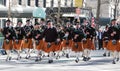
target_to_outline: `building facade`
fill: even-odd
[[[109,18],[113,19],[114,17],[115,3],[116,5],[115,1],[119,1],[118,5],[119,5],[117,8],[117,13],[116,11],[117,16],[119,16],[119,12],[120,8],[119,9],[120,5],[120,1],[118,0],[101,0],[100,9],[100,17]],[[97,9],[97,4],[98,6],[97,1],[99,0],[86,0],[86,5],[84,6],[91,8],[92,8],[92,10],[94,14],[95,18],[96,17]]]

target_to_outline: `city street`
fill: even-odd
[[[47,61],[47,57],[46,57],[40,62],[35,62],[35,54],[33,53],[31,58],[27,60],[28,59],[23,58],[20,60],[16,60],[15,57],[17,56],[13,55],[14,56],[11,61],[7,62],[5,60],[5,56],[2,56],[1,54],[0,59],[0,71],[120,71],[120,66],[119,68],[120,62],[120,61],[115,64],[112,64],[112,60],[111,57],[103,57],[102,55],[104,51],[102,50],[94,50],[96,51],[92,51],[91,56],[92,57],[91,60],[86,62],[82,61],[82,57],[80,57],[80,61],[77,63],[73,60],[75,60],[74,53],[71,53],[71,57],[69,59],[65,57],[62,57],[58,60],[54,59],[54,62],[52,64],[48,64]],[[22,56],[24,57],[23,53]]]

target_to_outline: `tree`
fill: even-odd
[[[97,9],[96,18],[97,24],[99,24],[100,12],[101,0],[98,0],[97,3]]]
[[[115,5],[114,12],[114,19],[118,18],[117,17],[117,12],[119,4],[120,1],[118,0],[114,0],[114,7]]]

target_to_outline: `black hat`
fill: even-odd
[[[26,21],[26,22],[30,22],[30,19],[29,19],[27,20]]]
[[[39,25],[38,21],[37,23],[36,21],[35,25]]]
[[[9,20],[9,19],[5,21],[7,22],[12,22]]]
[[[48,19],[47,24],[50,22],[51,22],[53,21],[49,20]]]
[[[22,20],[18,20],[17,22],[21,22],[22,24]]]
[[[42,17],[41,20],[41,21],[45,21]]]
[[[116,19],[112,19],[111,21],[116,21]]]

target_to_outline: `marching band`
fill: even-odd
[[[49,57],[48,62],[48,63],[52,63],[54,55],[57,55],[56,59],[60,58],[60,54],[58,54],[62,51],[64,56],[65,55],[68,59],[70,56],[70,52],[73,51],[75,52],[76,57],[75,62],[78,63],[79,61],[80,53],[82,53],[83,59],[83,61],[88,61],[91,59],[90,54],[91,50],[95,50],[95,47],[94,42],[96,38],[96,32],[95,25],[90,24],[86,22],[82,24],[81,24],[78,22],[74,23],[76,24],[70,24],[72,23],[68,22],[64,25],[60,24],[60,25],[53,24],[50,20],[48,20],[45,25],[45,22],[36,23],[33,25],[31,25],[30,20],[28,20],[26,21],[26,25],[22,27],[22,21],[18,21],[16,27],[12,27],[11,21],[9,20],[7,20],[5,25],[6,25],[1,31],[5,38],[4,39],[3,45],[2,48],[6,50],[7,54],[6,61],[10,61],[12,58],[11,54],[11,50],[16,50],[17,52],[17,60],[21,59],[22,58],[21,53],[21,51],[25,50],[26,54],[26,59],[28,59],[31,57],[31,53],[32,49],[38,50],[37,51],[37,55],[35,61],[41,61],[44,56],[44,53],[47,53]],[[102,36],[103,44],[103,48],[106,49],[106,50],[104,54],[105,57],[107,53],[106,52],[110,53],[109,54],[109,56],[111,52],[113,56],[113,61],[111,62],[115,65],[118,60],[119,62],[120,43],[119,38],[120,40],[120,28],[116,22],[116,19],[112,19],[114,20],[111,20],[111,24],[109,27],[108,24],[105,28],[105,30],[103,33],[103,38]],[[42,21],[44,21],[43,19]]]

